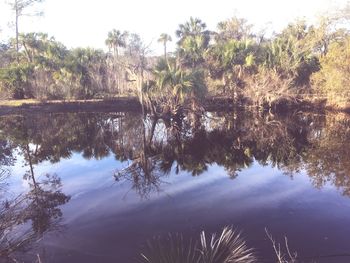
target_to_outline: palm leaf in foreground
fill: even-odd
[[[252,249],[247,246],[245,241],[240,234],[235,232],[231,227],[225,227],[220,236],[216,239],[216,234],[212,234],[210,240],[207,240],[207,236],[204,231],[201,232],[200,237],[200,243],[192,240],[186,241],[181,234],[173,235],[169,234],[168,239],[155,238],[147,243],[146,252],[141,254],[141,262],[146,263],[251,263],[256,262],[256,259]]]

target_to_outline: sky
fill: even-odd
[[[197,17],[203,20],[211,30],[215,30],[217,23],[233,16],[244,17],[255,26],[256,31],[267,28],[271,31],[278,31],[295,19],[304,17],[312,22],[316,16],[346,5],[349,0],[214,0],[178,0],[174,1],[162,0],[47,0],[43,3],[36,6],[44,12],[44,17],[23,17],[20,21],[20,32],[27,32],[38,31],[47,33],[70,48],[79,46],[83,47],[106,48],[104,44],[108,31],[114,28],[122,31],[126,30],[140,34],[145,44],[150,44],[151,49],[156,53],[161,52],[162,48],[157,39],[161,33],[169,33],[175,39],[174,33],[180,23],[186,22],[190,16]],[[13,35],[14,30],[9,27],[9,22],[14,18],[6,2],[12,0],[0,0],[0,40],[4,40]]]

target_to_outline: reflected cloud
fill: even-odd
[[[6,245],[8,240],[17,247],[30,247],[46,233],[59,230],[65,212],[70,215],[65,222],[75,226],[85,233],[84,227],[92,225],[101,230],[103,223],[119,222],[128,222],[132,219],[139,226],[142,220],[134,218],[148,217],[148,222],[160,222],[159,213],[164,221],[171,220],[177,223],[187,223],[198,218],[195,212],[204,217],[208,213],[215,213],[216,218],[206,218],[208,224],[218,218],[224,219],[233,215],[238,217],[253,210],[281,208],[288,210],[291,200],[308,199],[312,194],[303,196],[312,185],[314,192],[337,190],[345,196],[350,196],[350,144],[350,119],[348,115],[336,114],[323,115],[304,113],[285,115],[272,115],[268,113],[245,112],[217,113],[213,112],[175,122],[154,119],[133,113],[74,113],[0,117],[0,188],[20,178],[25,187],[11,186],[12,195],[5,194],[2,200],[1,215],[6,223],[0,227],[3,232],[17,234],[6,234],[6,243],[1,243],[3,254],[14,251]],[[172,212],[180,210],[183,214]],[[5,167],[12,168],[5,171]],[[62,190],[62,181],[65,185]]]

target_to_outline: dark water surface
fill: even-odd
[[[122,112],[118,113],[41,114],[8,116],[0,117],[0,195],[1,203],[0,240],[1,262],[12,262],[10,258],[23,262],[34,262],[39,254],[41,262],[136,262],[147,240],[170,233],[182,233],[186,237],[198,237],[201,230],[205,230],[209,233],[221,231],[227,225],[241,230],[250,247],[254,247],[260,262],[275,262],[272,246],[265,233],[265,227],[279,243],[287,236],[290,249],[297,252],[301,262],[350,262],[350,117],[342,114],[319,114],[297,113],[286,116],[251,113],[208,113],[201,118],[190,116],[181,123],[154,121],[135,113]]]

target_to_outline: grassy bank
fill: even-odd
[[[35,112],[42,112],[46,113],[57,112],[83,112],[106,111],[136,111],[141,110],[140,103],[136,97],[117,97],[119,98],[107,99],[79,100],[56,100],[44,101],[28,99],[22,100],[4,100],[0,101],[0,115],[13,114],[17,114]]]
[[[17,99],[11,100],[0,100],[0,107],[23,107],[33,105],[45,105],[52,104],[56,105],[65,104],[80,104],[93,103],[97,103],[109,101],[131,101],[136,99],[136,97],[114,97],[116,98],[104,99],[95,99],[85,100],[81,99],[81,100],[76,99],[70,100],[49,100],[27,99],[23,99],[15,100]]]

